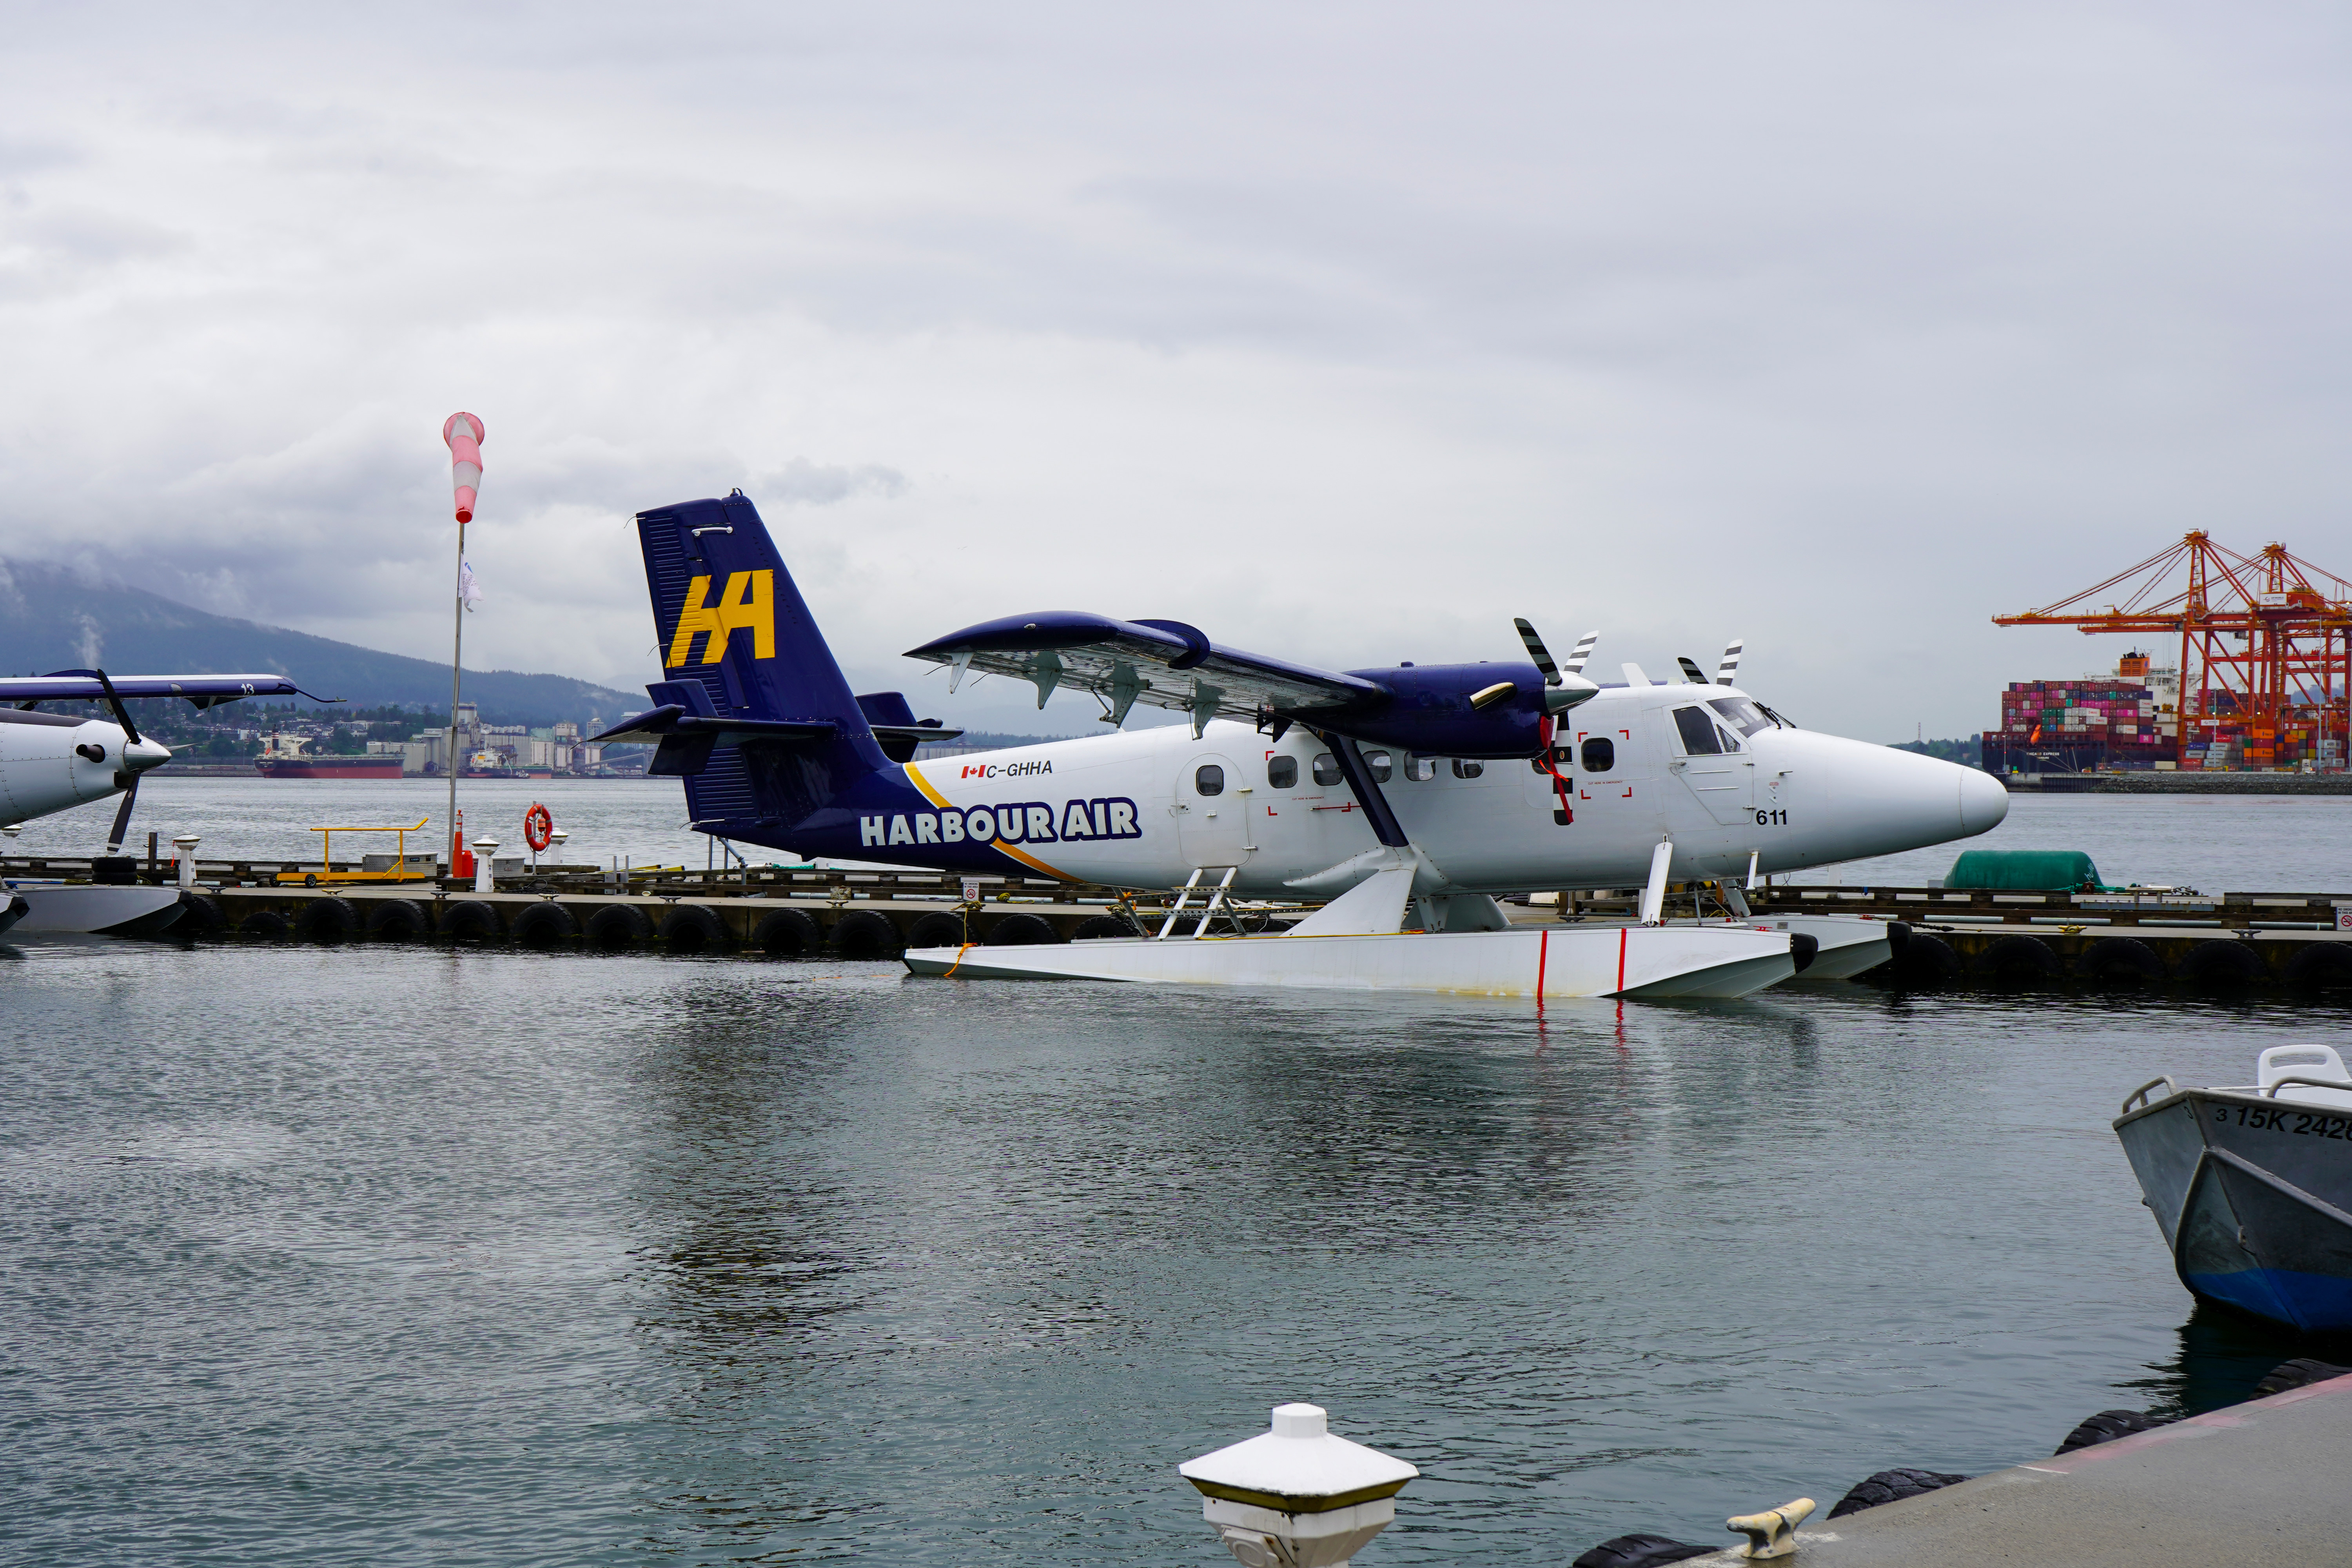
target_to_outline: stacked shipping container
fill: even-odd
[[[2032,745],[2105,748],[2113,763],[2146,765],[2173,759],[2173,748],[2154,693],[2142,682],[2122,679],[2013,682],[2002,695],[2001,729],[1984,737],[1987,742],[2011,750]]]

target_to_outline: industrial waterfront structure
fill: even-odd
[[[2000,626],[2071,626],[2086,635],[2118,634],[2165,640],[2155,645],[2168,653],[2177,638],[2177,663],[2162,665],[2160,656],[2137,650],[2122,658],[2112,679],[2013,683],[2004,694],[2000,727],[1983,734],[1983,764],[1990,772],[2083,772],[2102,769],[2341,771],[2352,721],[2352,584],[2272,542],[2254,556],[2242,555],[2193,531],[2179,542],[2099,584],[2041,609],[1992,618]]]

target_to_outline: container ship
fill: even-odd
[[[2231,689],[2212,686],[2199,693],[2200,716],[2179,722],[2178,670],[2153,667],[2148,654],[2132,653],[2121,659],[2112,679],[2014,682],[2001,695],[2001,727],[1981,734],[1983,766],[1994,773],[2112,771],[2230,771],[2340,768],[2344,763],[2341,710],[2329,717],[2313,705],[2288,705],[2268,723]]]
[[[255,764],[261,777],[272,779],[400,779],[403,775],[403,760],[399,755],[361,754],[256,758]]]

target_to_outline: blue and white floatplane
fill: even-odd
[[[1718,883],[1926,847],[1987,831],[2006,815],[2004,786],[1980,771],[1801,729],[1734,685],[1742,645],[1731,642],[1710,679],[1686,657],[1668,682],[1625,664],[1622,683],[1586,679],[1595,632],[1561,665],[1525,619],[1515,623],[1525,658],[1337,670],[1230,648],[1187,623],[1047,610],[978,624],[909,650],[950,679],[994,675],[1034,687],[1039,707],[1061,690],[1094,696],[1108,734],[919,761],[922,743],[955,737],[894,692],[853,694],[751,502],[740,494],[657,508],[636,517],[665,676],[646,688],[656,705],[595,739],[657,743],[651,772],[682,779],[693,827],[719,837],[818,857],[1156,891],[1190,888],[1224,899],[1324,906],[1287,933],[1226,939],[1198,933],[1023,947],[919,950],[907,962],[920,973],[1419,990],[1527,995],[1737,995],[1784,978],[1817,949],[1858,964],[1885,951],[1884,928],[1826,931],[1806,944],[1774,921],[1660,922],[1668,883]],[[1513,929],[1496,899],[1533,890],[1644,888],[1643,919],[1633,925]],[[1180,712],[1189,722],[1128,730],[1138,705]]]

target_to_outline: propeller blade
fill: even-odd
[[[1558,687],[1560,683],[1560,673],[1532,625],[1524,617],[1515,617],[1514,623],[1528,656],[1542,676],[1547,686]]]
[[[119,725],[124,731],[127,744],[137,744],[141,737],[122,700],[115,691],[110,680],[102,669],[92,670],[100,681],[107,700],[114,711]]]
[[[1729,642],[1726,648],[1717,674],[1717,683],[1727,686],[1735,684],[1736,676],[1744,651],[1744,639],[1735,638]]]
[[[1686,680],[1692,684],[1706,684],[1706,679],[1696,663],[1689,658],[1677,656],[1677,663]]]
[[[1580,674],[1600,634],[1597,629],[1584,635],[1577,644],[1565,668],[1568,674]]]
[[[129,822],[134,807],[138,790],[138,775],[132,774],[112,825],[108,842],[107,854],[110,857],[118,855],[127,836]]]

